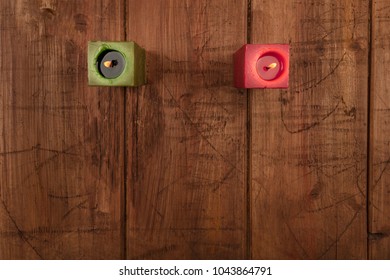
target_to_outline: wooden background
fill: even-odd
[[[386,0],[291,0],[165,0],[95,0],[1,0],[0,8],[0,259],[359,259],[390,259],[390,93],[390,29],[390,2]],[[87,86],[87,40],[135,41],[147,50],[148,85],[137,88],[108,88]],[[291,47],[290,86],[288,90],[239,90],[232,87],[232,54],[245,43],[288,43]]]

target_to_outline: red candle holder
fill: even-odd
[[[238,88],[288,88],[289,76],[289,45],[285,44],[246,44],[239,49],[234,55],[234,86]]]

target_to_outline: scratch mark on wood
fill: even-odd
[[[27,233],[32,235],[41,234],[56,234],[60,235],[62,234],[66,234],[66,235],[74,233],[78,234],[82,233],[83,234],[94,233],[111,232],[120,230],[118,229],[100,227],[96,227],[71,229],[62,229],[46,227],[38,227],[38,228],[31,230],[24,230],[23,233]],[[8,234],[12,235],[16,233],[19,235],[19,232],[9,231],[0,231],[1,234]]]
[[[25,149],[10,151],[0,152],[0,156],[4,156],[18,154],[28,152],[30,152],[34,150],[35,149],[31,148],[29,149]]]
[[[360,212],[363,208],[362,206],[361,208],[356,211],[353,216],[349,223],[347,224],[345,228],[336,238],[329,246],[317,259],[320,259],[326,255],[331,249],[332,248],[337,245],[340,240],[348,230],[351,226],[357,217]]]
[[[284,126],[287,132],[288,132],[291,134],[301,133],[302,132],[307,131],[315,127],[320,124],[328,118],[338,109],[342,99],[336,104],[336,106],[335,107],[319,120],[314,122],[309,125],[299,129],[295,130],[291,130],[286,123],[284,119],[284,115],[283,104],[281,107],[281,119]]]
[[[212,191],[215,192],[216,192],[231,175],[235,170],[234,166],[233,168],[232,166],[225,174],[221,180],[219,180],[215,186]]]
[[[63,196],[52,194],[49,193],[47,196],[54,199],[70,199],[79,198],[91,195],[91,193],[82,194],[72,195],[67,195]]]
[[[159,196],[166,190],[173,185],[179,182],[184,178],[187,178],[188,176],[188,174],[186,174],[184,175],[179,177],[170,182],[164,186],[157,192],[157,196]]]
[[[165,84],[164,87],[167,91],[170,96],[171,96],[172,100],[175,104],[176,107],[183,113],[184,117],[188,120],[189,124],[193,127],[200,137],[218,154],[224,161],[225,162],[236,170],[241,173],[243,173],[243,171],[238,169],[236,165],[231,162],[217,149],[201,131],[199,128],[188,114],[180,105],[177,100],[172,93]]]
[[[180,234],[179,238],[180,236],[181,238],[193,254],[193,256],[197,259],[199,259],[200,258],[198,254],[195,250],[192,244],[186,239],[183,231],[177,231],[176,229],[172,231],[174,232],[174,233],[177,237],[179,232]],[[195,231],[197,231],[196,229]]]
[[[32,148],[26,149],[17,150],[11,151],[0,152],[0,156],[4,156],[17,154],[35,151],[46,151],[58,154],[63,154],[67,155],[78,156],[77,154],[66,152],[70,149],[60,150],[53,149],[43,148],[42,148],[39,143],[38,145],[32,146]]]
[[[387,101],[386,103],[384,99],[380,94],[376,94],[376,96],[378,99],[379,100],[380,100],[385,107],[386,109],[390,109],[390,108],[387,103]],[[375,107],[374,110],[376,109],[377,110]]]
[[[317,170],[313,168],[311,171],[307,172],[304,174],[291,181],[291,183],[298,181],[302,179],[316,171]]]
[[[62,217],[62,219],[64,219],[68,217],[74,210],[79,209],[88,202],[88,199],[86,199],[84,200],[78,204],[68,210]]]
[[[344,59],[347,53],[345,51],[344,53],[337,63],[331,70],[329,73],[314,83],[314,84],[307,87],[301,90],[297,90],[294,92],[298,93],[301,93],[316,87],[318,86],[332,75],[334,74],[336,70],[340,67],[341,63]],[[298,88],[303,85],[301,85],[296,88]]]
[[[352,195],[342,199],[334,202],[328,205],[323,206],[315,209],[307,209],[306,212],[311,213],[315,213],[330,209],[331,208],[349,200],[359,195],[358,193]]]
[[[34,174],[38,176],[38,173],[43,167],[51,162],[60,156],[61,154],[71,156],[75,156],[79,157],[80,155],[73,153],[69,153],[68,151],[82,144],[81,143],[76,145],[72,145],[67,148],[63,150],[58,150],[48,149],[48,152],[50,152],[54,153],[54,155],[47,158],[43,161],[34,160],[34,171],[26,175],[23,179],[22,183],[23,183],[30,179],[30,177],[34,175]],[[40,151],[44,151],[47,149],[43,149],[41,148],[38,150],[36,147],[40,145],[38,144],[32,148],[32,151],[36,150],[36,151],[42,150]]]
[[[295,234],[291,228],[289,224],[286,219],[287,218],[284,218],[284,222],[287,227],[287,228],[289,231],[294,240],[301,250],[304,255],[304,258],[308,259],[309,256],[302,244],[300,243]]]
[[[25,234],[18,225],[15,220],[12,216],[9,210],[4,201],[0,195],[0,199],[4,209],[6,211],[7,215],[13,224],[17,231],[19,236],[34,252],[40,259],[43,259],[43,257],[38,251],[31,243],[27,237],[26,238]]]
[[[158,215],[159,216],[161,217],[159,218],[164,218],[164,215],[157,209],[155,205],[153,205],[153,209]]]
[[[366,196],[365,192],[364,192],[360,186],[359,182],[359,178],[366,170],[366,168],[364,168],[357,174],[356,179],[356,187],[360,193],[363,198],[367,197]]]
[[[375,190],[377,186],[381,180],[383,176],[383,175],[388,167],[390,162],[390,157],[384,162],[385,164],[383,168],[382,168],[380,173],[378,177],[375,181],[372,187],[371,186],[371,191]]]

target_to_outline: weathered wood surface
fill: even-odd
[[[44,1],[1,0],[0,5],[0,80],[0,259],[81,259],[121,258],[124,252],[121,224],[121,195],[123,184],[124,106],[123,101],[124,91],[120,88],[91,88],[87,86],[86,47],[88,40],[120,40],[124,38],[122,1],[99,0],[95,1]]]
[[[365,259],[390,259],[390,219],[388,126],[389,82],[389,3],[385,0],[370,1],[302,0],[201,1],[71,0],[1,0],[0,8],[0,259],[97,259],[101,258],[160,259]],[[134,40],[147,50],[148,85],[135,89],[87,87],[86,48],[88,40]],[[291,47],[290,88],[286,90],[237,90],[232,87],[232,54],[248,40],[252,43],[289,43]]]
[[[390,2],[385,0],[373,1],[372,26],[371,86],[370,139],[370,164],[369,199],[370,203],[369,214],[369,257],[372,259],[390,259],[390,174],[389,170],[390,156],[390,149],[389,145],[390,137],[389,128],[390,106],[390,80],[389,73],[390,69],[389,65],[390,61],[390,32],[389,28],[390,18]]]
[[[245,91],[240,91],[232,87],[232,53],[246,41],[246,1],[180,1],[148,1],[128,0],[127,5],[127,40],[134,40],[147,49],[148,85],[136,90],[129,90],[127,98],[127,162],[128,177],[127,184],[128,244],[127,257],[134,259],[158,259],[162,258],[193,259],[237,259],[246,258],[246,141],[247,97]]]
[[[367,250],[366,205],[367,121],[369,26],[369,1],[330,1],[314,1],[252,0],[250,42],[255,43],[287,43],[291,44],[290,86],[288,90],[250,90],[251,141],[250,154],[252,252],[252,258],[258,259],[365,259]]]

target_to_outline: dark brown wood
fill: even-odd
[[[121,229],[121,198],[123,182],[123,157],[124,121],[123,88],[90,88],[87,84],[87,40],[120,40],[124,38],[122,1],[101,0],[91,1],[42,1],[2,0],[0,4],[0,67],[1,71],[0,100],[0,259],[79,259],[121,258],[124,251]]]
[[[366,213],[367,113],[369,28],[369,1],[363,0],[333,1],[329,0],[317,1],[252,0],[251,43],[289,43],[291,47],[290,86],[288,90],[250,90],[251,113],[251,166],[252,258],[260,259],[365,259],[367,250]]]
[[[247,97],[245,93],[232,87],[232,53],[246,41],[246,1],[180,1],[149,1],[127,0],[127,39],[136,41],[147,50],[148,85],[128,92],[127,101],[127,140],[128,178],[127,182],[128,244],[127,257],[133,259],[240,259],[246,257],[246,111]]]
[[[370,200],[369,209],[369,241],[369,257],[372,259],[390,259],[390,175],[389,171],[390,155],[389,142],[390,138],[389,127],[390,98],[389,93],[390,85],[389,68],[390,58],[389,54],[390,48],[390,32],[389,28],[390,18],[390,2],[383,0],[373,1],[372,28],[371,91],[371,110],[370,119],[371,123],[370,136],[370,167],[369,196]]]
[[[65,1],[59,0],[1,0],[0,8],[0,259],[244,259],[390,259],[390,190],[388,116],[390,100],[388,71],[390,39],[389,23],[390,5],[386,0],[315,1],[311,0],[190,1],[126,0]],[[91,87],[87,85],[87,40],[135,41],[147,50],[148,85],[134,89]],[[232,87],[232,54],[248,40],[252,43],[288,43],[291,47],[290,88],[285,90],[238,90]]]

